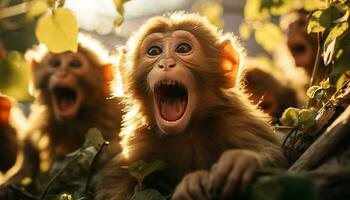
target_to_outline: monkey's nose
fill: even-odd
[[[158,65],[160,69],[169,70],[171,68],[175,67],[176,65],[175,61],[172,59],[164,59],[160,61]]]

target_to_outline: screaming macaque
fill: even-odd
[[[26,56],[32,67],[34,92],[36,99],[36,104],[30,117],[30,126],[24,146],[24,159],[23,166],[20,172],[25,176],[34,177],[40,172],[48,170],[47,168],[54,160],[65,158],[66,154],[75,151],[83,145],[85,135],[90,128],[97,128],[102,132],[104,139],[111,142],[109,152],[112,156],[120,151],[118,134],[120,130],[122,113],[121,99],[118,97],[111,97],[111,88],[114,77],[113,73],[114,67],[108,52],[101,44],[91,38],[80,34],[78,40],[79,44],[77,53],[70,52],[58,53],[50,53],[42,44],[33,50],[27,51]]]
[[[240,47],[231,35],[223,35],[205,18],[195,14],[174,13],[167,17],[156,17],[149,20],[128,40],[124,70],[125,94],[129,101],[127,112],[123,120],[124,125],[121,131],[123,152],[114,158],[103,170],[101,181],[97,190],[96,199],[100,200],[105,199],[130,199],[137,184],[137,180],[133,178],[123,166],[127,166],[136,161],[141,160],[149,162],[159,159],[167,163],[167,168],[149,177],[150,183],[161,182],[173,189],[179,184],[173,198],[180,199],[185,196],[190,196],[194,199],[200,199],[202,188],[209,192],[223,187],[222,196],[230,196],[236,187],[244,187],[252,178],[254,172],[258,167],[283,165],[285,161],[281,148],[268,123],[268,116],[256,109],[249,101],[235,86],[237,74],[241,61]],[[191,172],[197,173],[191,180],[180,183],[183,177]],[[211,168],[210,177],[206,183],[194,181],[207,177]],[[198,173],[194,171],[206,169],[205,173]]]
[[[249,95],[249,99],[255,104],[257,105],[265,112],[276,119],[280,118],[285,109],[292,107],[297,107],[301,106],[303,102],[300,97],[299,93],[304,91],[303,87],[299,87],[290,80],[289,80],[287,75],[283,73],[280,69],[265,65],[259,60],[250,59],[246,64],[247,68],[244,68],[240,81],[247,94]]]
[[[307,34],[308,17],[309,13],[304,10],[297,10],[288,14],[282,18],[281,23],[282,29],[285,29],[286,34],[287,38],[287,44],[288,48],[294,59],[296,66],[304,68],[310,78],[312,76],[314,65],[316,58],[318,43],[317,35],[314,33]],[[320,62],[321,66],[318,67],[318,71],[315,75],[315,83],[318,83],[326,77],[328,68],[323,66],[323,62]]]

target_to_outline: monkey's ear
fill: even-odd
[[[220,48],[221,48],[220,57],[221,61],[220,66],[227,80],[227,82],[224,88],[231,88],[235,86],[235,83],[237,78],[240,61],[240,57],[238,52],[234,49],[232,42],[230,39],[226,39],[221,43]]]
[[[101,70],[103,75],[104,81],[103,89],[106,94],[109,95],[111,90],[111,84],[114,79],[114,65],[110,63],[108,64],[103,65]]]
[[[125,69],[126,57],[127,51],[126,47],[120,47],[118,50],[119,55],[118,56],[118,67],[120,74],[121,72],[122,77],[124,77]]]

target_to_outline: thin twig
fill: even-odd
[[[313,68],[312,76],[311,77],[309,87],[313,86],[314,84],[315,79],[317,74],[321,59],[321,44],[320,33],[317,33],[317,42],[318,40],[317,52]]]
[[[85,187],[85,194],[88,194],[88,190],[89,186],[92,176],[94,173],[94,168],[98,158],[100,155],[105,146],[109,145],[109,142],[105,141],[99,148],[95,156],[92,161],[92,163],[91,163],[89,172]]]
[[[315,61],[314,63],[312,75],[310,80],[309,87],[313,86],[314,84],[320,63],[321,59],[321,44],[320,33],[317,33],[317,51]],[[307,104],[307,106],[305,107],[309,108],[311,104],[312,99],[309,98]]]
[[[294,132],[298,130],[297,126],[296,128],[292,129],[288,134],[283,142],[282,147],[286,147],[285,146],[287,142],[287,141]]]

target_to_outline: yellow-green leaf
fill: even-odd
[[[344,72],[338,79],[336,83],[336,90],[338,90],[342,87],[345,82],[349,80],[348,76],[350,73],[350,71],[346,71],[348,72]]]
[[[299,122],[300,124],[298,125],[302,125],[304,128],[308,128],[312,126],[315,122],[316,112],[314,110],[306,109],[302,109],[301,111],[300,109],[299,116]]]
[[[289,107],[289,108],[285,110],[280,119],[280,122],[285,126],[297,126],[299,122],[298,121],[299,113],[299,109],[291,107]]]
[[[117,27],[121,26],[124,21],[124,18],[121,16],[119,16],[115,18],[114,21],[114,25]]]
[[[311,86],[307,91],[307,96],[312,99],[314,98],[316,91],[321,90],[319,89],[323,89],[319,86]]]
[[[270,51],[270,52],[274,50],[282,43],[283,37],[282,32],[278,26],[272,23],[265,23],[260,26],[260,27],[256,29],[255,34],[255,38],[257,43],[262,46],[265,50]]]
[[[77,41],[78,31],[78,25],[76,19],[71,10],[64,8],[57,8],[53,14],[42,16],[39,20],[36,28],[35,33],[37,37],[40,42],[45,44],[50,51],[56,53],[61,53],[67,51],[77,52],[78,45]]]
[[[328,5],[327,4],[324,0],[304,0],[304,8],[306,11],[310,11],[318,9],[323,9],[327,8]]]
[[[325,41],[323,48],[323,54],[324,52],[323,58],[325,65],[328,65],[331,61],[333,57],[335,51],[337,38],[343,34],[348,28],[349,25],[347,21],[344,22],[340,23],[339,23],[334,27],[332,28]]]
[[[239,30],[241,38],[245,40],[249,39],[249,38],[251,34],[251,28],[247,23],[243,23],[239,26]]]
[[[123,3],[124,5],[125,1],[121,0],[114,0],[115,7],[117,11],[120,15],[123,15],[124,11]]]
[[[257,0],[247,0],[244,9],[244,15],[246,20],[263,20],[269,18],[270,15],[269,14],[267,9],[260,9],[261,7],[261,1]]]

